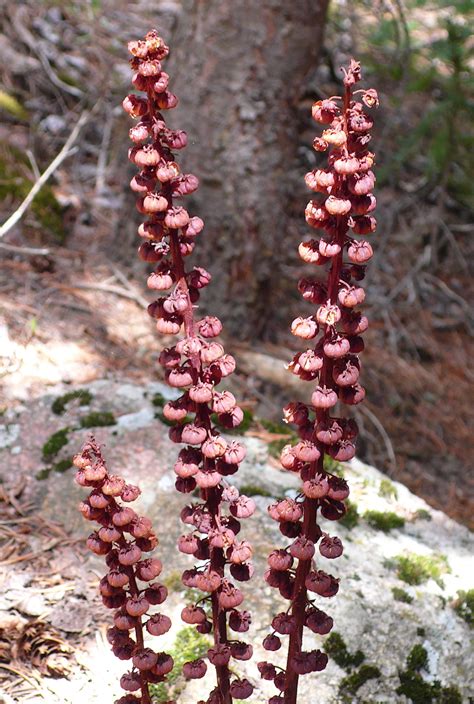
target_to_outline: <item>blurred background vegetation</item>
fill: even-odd
[[[474,114],[474,1],[332,1],[313,32],[298,43],[299,27],[316,20],[308,0],[283,1],[250,3],[253,24],[240,21],[249,4],[239,0],[199,3],[192,0],[145,2],[3,0],[0,6],[0,168],[1,222],[6,222],[65,143],[82,113],[89,117],[69,152],[19,221],[1,237],[0,338],[8,342],[0,358],[7,399],[14,399],[13,382],[36,394],[55,381],[81,381],[113,373],[143,380],[155,375],[158,344],[145,315],[145,266],[135,258],[138,217],[127,184],[133,170],[126,161],[128,120],[119,106],[130,85],[125,43],[157,25],[174,49],[169,72],[183,106],[170,116],[171,124],[188,128],[191,143],[180,159],[202,179],[202,189],[192,199],[191,210],[209,223],[193,259],[211,270],[217,286],[202,304],[221,314],[241,366],[239,394],[262,415],[278,421],[281,404],[295,394],[276,360],[287,360],[295,343],[288,334],[289,321],[305,308],[294,290],[303,269],[294,251],[306,230],[303,214],[307,196],[302,176],[318,162],[310,144],[317,131],[309,116],[312,101],[339,91],[340,68],[352,55],[363,62],[364,85],[377,88],[382,100],[373,141],[377,156],[378,233],[369,277],[368,312],[371,322],[364,362],[368,401],[357,417],[363,431],[359,454],[462,521],[471,522],[473,489],[466,478],[473,448],[469,422],[472,381],[472,246]],[[255,106],[216,138],[212,109],[223,99],[237,115],[241,99],[212,63],[230,45],[255,57],[255,81],[245,88]],[[295,55],[306,40],[308,60],[291,63],[292,47],[285,38],[277,58],[266,54],[262,34],[269,25],[289,29]],[[254,231],[237,211],[246,207],[236,197],[247,176],[251,181],[250,210],[257,191],[273,219],[258,214]],[[273,101],[280,100],[281,130],[271,139],[265,138],[265,121],[269,124]],[[256,164],[238,171],[249,157],[242,144],[255,138]],[[274,160],[259,173],[259,149]],[[272,94],[261,90],[267,74],[276,86]],[[277,81],[287,66],[292,68],[283,88]],[[237,174],[219,178],[219,163]],[[242,151],[235,150],[234,129],[239,130]]]

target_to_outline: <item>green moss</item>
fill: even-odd
[[[239,426],[230,429],[225,427],[219,422],[219,418],[217,414],[211,414],[211,419],[214,425],[224,429],[224,433],[232,435],[243,435],[251,428],[255,421],[254,415],[251,411],[247,409],[243,409],[243,417],[242,421]]]
[[[184,586],[181,580],[181,572],[177,570],[174,570],[167,575],[162,581],[162,582],[169,592],[178,591],[184,591]]]
[[[397,587],[393,587],[392,590],[393,598],[398,601],[409,604],[413,602],[413,597],[408,594],[404,589]]]
[[[359,524],[359,515],[356,504],[350,501],[345,501],[346,508],[346,512],[344,516],[338,522],[349,529],[352,529]]]
[[[92,412],[80,419],[80,426],[83,428],[88,428],[110,426],[115,425],[117,421],[112,413],[108,411],[98,411],[96,412]]]
[[[425,628],[421,627],[417,627],[417,629],[416,631],[418,636],[423,637],[427,636],[426,635],[426,631]]]
[[[385,478],[381,480],[379,490],[379,495],[385,498],[390,499],[392,498],[397,499],[398,497],[398,493],[397,489],[393,483],[388,479]]]
[[[55,463],[51,468],[51,470],[58,473],[62,473],[66,471],[71,467],[72,467],[72,463],[71,459],[64,459]]]
[[[342,464],[329,456],[325,454],[324,459],[324,467],[325,471],[336,476],[343,477],[344,472],[344,468]]]
[[[150,686],[153,700],[157,704],[162,704],[172,699],[177,699],[184,688],[185,682],[182,672],[182,666],[187,662],[203,657],[210,646],[210,640],[197,632],[194,628],[188,627],[182,629],[178,632],[172,649],[168,651],[173,658],[174,662],[174,666],[172,671],[167,677],[166,682]]]
[[[442,589],[444,585],[441,576],[450,571],[449,565],[447,559],[444,555],[421,555],[410,553],[409,554],[396,556],[393,561],[400,579],[410,585],[419,585],[427,581],[432,578]]]
[[[51,467],[46,467],[37,472],[35,476],[37,480],[41,481],[46,480],[49,476],[51,471]]]
[[[61,429],[54,433],[47,439],[42,448],[42,454],[44,460],[48,460],[57,455],[60,450],[68,443],[68,434],[70,431],[70,427],[66,427]]]
[[[381,512],[374,510],[369,510],[364,515],[364,519],[368,522],[371,527],[386,533],[397,528],[403,528],[405,524],[405,519],[393,512]]]
[[[404,695],[414,704],[462,704],[462,698],[457,688],[453,686],[443,687],[439,681],[429,682],[425,681],[419,670],[428,670],[428,655],[426,650],[421,644],[416,644],[409,653],[406,663],[406,670],[399,672],[400,685],[395,692]]]
[[[406,661],[407,669],[419,672],[422,669],[428,670],[428,655],[426,650],[421,644],[417,644],[413,646],[413,647],[408,656]]]
[[[90,404],[93,398],[92,394],[88,391],[84,389],[79,389],[67,393],[55,399],[52,404],[51,409],[55,414],[59,415],[63,414],[68,403],[73,400],[78,400],[81,406]]]
[[[458,598],[454,605],[454,609],[459,616],[464,619],[471,628],[474,626],[474,589],[458,592]]]
[[[357,667],[364,661],[365,657],[364,653],[358,649],[355,653],[350,653],[341,635],[336,632],[332,632],[325,641],[324,648],[326,653],[342,668],[350,671],[353,667]]]
[[[381,672],[376,666],[370,665],[362,665],[358,670],[342,679],[339,686],[340,693],[343,695],[355,695],[362,685],[363,685],[369,680],[381,677]]]
[[[259,418],[258,421],[261,426],[266,430],[271,433],[279,434],[294,435],[295,433],[291,426],[281,421],[274,421],[267,419],[263,419]]]
[[[33,182],[24,174],[28,174],[31,168],[27,156],[19,149],[3,142],[1,142],[2,156],[0,160],[0,200],[7,199],[19,202],[25,198],[31,189]],[[40,225],[54,235],[60,242],[64,241],[65,233],[62,216],[63,210],[58,202],[50,185],[45,183],[31,204],[31,210],[35,215]]]
[[[432,520],[432,516],[431,514],[428,510],[424,509],[420,509],[418,510],[417,510],[414,516],[415,521],[416,520],[423,520],[430,521]]]
[[[400,686],[396,689],[397,694],[405,695],[409,700],[415,704],[431,704],[433,701],[433,688],[431,684],[424,681],[422,677],[419,673],[411,671],[399,672]]]
[[[151,402],[154,406],[162,408],[166,403],[166,399],[165,398],[161,393],[155,393],[152,398]]]
[[[271,497],[272,493],[267,490],[259,485],[249,484],[245,484],[240,487],[240,493],[247,496],[253,496],[257,495],[258,496]]]
[[[62,473],[68,470],[72,465],[71,459],[64,459],[57,462],[51,466],[43,468],[35,475],[37,480],[43,480],[47,479],[52,472]]]

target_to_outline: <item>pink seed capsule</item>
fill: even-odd
[[[207,666],[204,660],[201,658],[196,660],[184,663],[182,669],[183,674],[186,679],[198,679],[202,678],[206,674]]]
[[[162,635],[170,630],[171,626],[171,621],[169,617],[165,615],[161,614],[156,614],[151,616],[146,623],[146,629],[151,635],[158,636]]]

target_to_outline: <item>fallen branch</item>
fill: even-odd
[[[55,158],[41,175],[35,182],[30,191],[18,208],[7,220],[0,228],[0,239],[19,221],[43,186],[54,172],[60,165],[71,153],[71,148],[89,117],[89,111],[84,111],[79,118],[75,126],[64,145]]]

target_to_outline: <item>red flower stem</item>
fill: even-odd
[[[292,614],[296,620],[296,626],[289,639],[284,696],[284,704],[297,704],[298,686],[299,676],[290,665],[292,658],[302,650],[303,633],[307,600],[307,592],[305,584],[305,580],[311,569],[311,560],[299,560],[296,570],[292,610]],[[337,303],[338,290],[342,267],[345,235],[344,218],[338,218],[336,241],[341,247],[339,254],[334,257],[328,276],[328,299],[331,305]],[[302,535],[314,542],[318,539],[317,513],[318,501],[306,497],[303,504],[303,524]],[[314,477],[319,473],[324,473],[324,445],[316,439],[316,426],[329,417],[329,411],[325,409],[317,409],[313,439],[320,452],[320,457],[310,465],[310,476]],[[331,377],[333,361],[325,355],[320,375],[320,386],[334,386]],[[350,105],[351,93],[350,88],[345,87],[344,100],[344,130],[348,135],[347,120],[347,112]],[[331,333],[330,326],[325,326],[325,337],[329,337]],[[334,193],[339,194],[341,190],[341,178]]]
[[[180,251],[178,231],[173,229],[170,234],[170,246],[174,269],[178,277],[177,284],[186,295],[189,304],[183,314],[185,337],[190,338],[195,337],[193,308],[185,275],[184,262]],[[217,595],[214,591],[211,596],[213,628],[214,644],[228,643],[226,613],[220,606]],[[215,666],[219,692],[222,698],[222,704],[232,704],[232,698],[230,694],[230,675],[228,666]],[[205,489],[204,496],[215,526],[219,526],[220,509],[219,505],[220,499],[217,489]],[[224,567],[222,549],[210,546],[210,558],[211,568],[224,577]],[[211,435],[211,424],[209,411],[207,406],[203,406],[198,418],[206,428],[209,438]],[[199,376],[201,370],[201,364],[199,354],[195,353],[190,356],[191,364]],[[172,206],[172,197],[170,192],[166,192],[163,187],[164,194]]]

